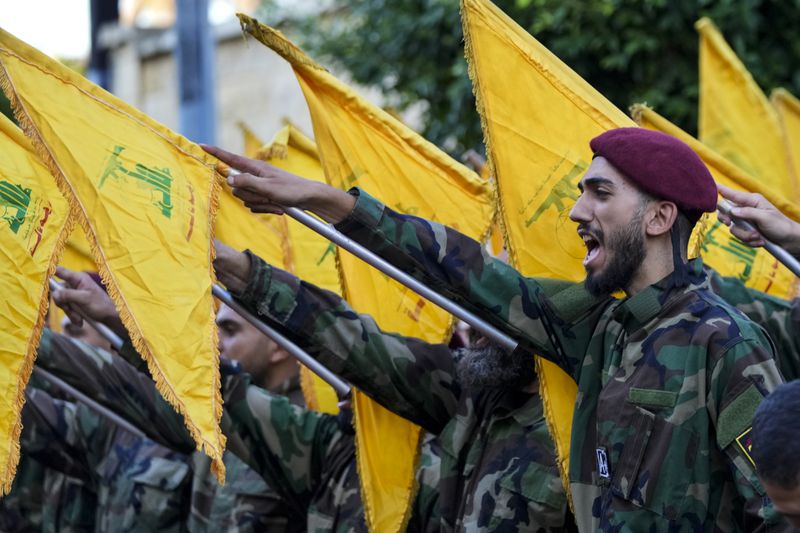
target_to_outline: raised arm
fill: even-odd
[[[525,350],[548,358],[572,374],[580,364],[597,313],[592,313],[602,303],[590,297],[582,288],[567,287],[562,283],[526,278],[504,263],[488,256],[479,243],[445,226],[411,216],[396,213],[362,191],[356,190],[352,195],[328,186],[295,176],[264,163],[239,156],[214,147],[204,147],[208,152],[222,160],[226,165],[244,172],[227,179],[234,192],[253,212],[283,213],[283,207],[296,207],[312,211],[361,244],[444,295],[472,310],[522,343]],[[559,301],[558,293],[565,290],[570,293]]]
[[[36,363],[101,404],[111,409],[128,420],[143,431],[150,438],[162,445],[184,453],[191,453],[196,447],[185,426],[181,416],[161,398],[152,380],[118,356],[45,329],[38,349]]]
[[[244,444],[241,450],[235,452],[241,459],[262,476],[269,486],[274,488],[291,507],[294,513],[305,516],[308,512],[313,495],[324,489],[325,474],[341,462],[342,452],[354,461],[354,449],[353,436],[343,429],[336,416],[316,412],[294,405],[285,397],[273,394],[252,384],[245,373],[224,378],[223,384],[226,406],[232,430]]]
[[[370,316],[357,314],[340,296],[301,281],[285,271],[272,267],[250,253],[244,254],[218,247],[218,260],[215,264],[222,280],[239,300],[255,314],[273,323],[319,361],[394,412],[422,426],[431,433],[437,433],[449,422],[455,411],[460,391],[456,378],[454,359],[447,346],[427,344],[416,339],[384,333]],[[248,283],[234,284],[224,272],[236,267],[237,263],[246,274],[237,276]]]
[[[28,386],[26,402],[22,412],[22,420],[23,430],[20,436],[21,451],[36,459],[50,468],[79,479],[90,479],[91,469],[87,459],[87,452],[84,441],[80,438],[77,419],[77,406],[71,402],[55,399],[44,391]]]

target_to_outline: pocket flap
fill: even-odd
[[[629,403],[644,406],[666,408],[674,407],[678,398],[678,392],[656,389],[646,389],[633,387],[629,391],[627,399]]]

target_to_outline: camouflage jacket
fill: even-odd
[[[43,486],[47,468],[23,451],[22,449],[15,477],[10,492],[0,499],[0,532],[21,532],[25,533],[42,531],[43,495]]]
[[[247,455],[244,459],[273,486],[297,515],[306,515],[306,532],[367,532],[356,464],[355,439],[349,415],[336,416],[315,412],[293,405],[284,398],[250,385],[246,375],[227,377],[223,382],[226,404],[234,432],[243,439]],[[438,517],[436,513],[438,470],[438,456],[435,443],[427,439],[422,451],[421,465],[417,472],[417,480],[420,487],[413,505],[408,531],[438,531]]]
[[[657,283],[624,300],[591,297],[582,285],[524,277],[511,267],[489,256],[480,244],[445,226],[393,212],[361,192],[352,214],[338,226],[344,233],[429,285],[484,317],[522,343],[521,349],[541,354],[560,366],[576,380],[579,390],[574,416],[569,477],[578,526],[582,530],[624,531],[713,530],[750,530],[780,522],[758,480],[748,453],[752,415],[763,396],[783,381],[775,363],[773,349],[763,330],[711,291],[699,260],[690,262],[690,286],[672,290],[666,282]]]
[[[10,493],[0,499],[0,532],[19,532],[89,532],[95,529],[96,496],[86,473],[73,471],[73,475],[68,475],[47,466],[26,453],[24,442],[26,429],[24,429],[21,438],[22,449],[16,475]],[[39,388],[52,391],[51,394],[59,394],[61,390],[51,387],[49,382],[41,379],[35,373],[29,380],[28,389]]]
[[[273,323],[324,364],[392,411],[420,425],[427,431],[440,436],[441,454],[439,503],[443,530],[524,531],[561,530],[568,527],[566,497],[554,458],[554,446],[547,430],[539,394],[502,390],[491,390],[473,396],[462,392],[456,377],[456,360],[446,345],[433,345],[411,338],[383,333],[371,317],[357,314],[338,296],[298,280],[287,272],[271,267],[251,254],[251,276],[247,287],[237,296],[244,305]]]
[[[722,276],[711,268],[705,268],[712,290],[764,328],[776,346],[778,366],[787,381],[800,379],[800,330],[800,298],[786,300],[749,288],[739,278]]]
[[[23,432],[21,438],[21,448],[48,466],[81,480],[86,478],[97,498],[93,522],[97,531],[184,531],[186,526],[190,483],[188,456],[160,446],[148,439],[134,435],[83,405],[55,399],[43,391],[29,388],[29,397],[23,410]]]
[[[188,529],[192,531],[279,531],[296,530],[290,526],[285,506],[276,493],[270,489],[261,477],[231,452],[226,452],[224,458],[227,471],[226,484],[220,487],[210,470],[210,459],[195,450],[195,444],[185,427],[182,418],[158,393],[152,380],[120,357],[53,333],[44,332],[36,363],[104,405],[112,409],[143,430],[150,439],[171,450],[191,456],[191,489]],[[228,435],[228,449],[234,449],[238,443],[235,436]]]

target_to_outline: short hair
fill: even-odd
[[[752,443],[751,456],[755,464],[758,476],[765,482],[779,486],[790,491],[800,485],[800,456],[797,452],[800,439],[800,424],[798,424],[798,413],[800,413],[800,380],[795,380],[779,386],[762,401],[755,414],[752,429]]]

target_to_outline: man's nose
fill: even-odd
[[[570,211],[569,216],[570,220],[580,223],[583,222],[587,222],[591,220],[588,207],[583,195],[581,195],[576,202]]]

